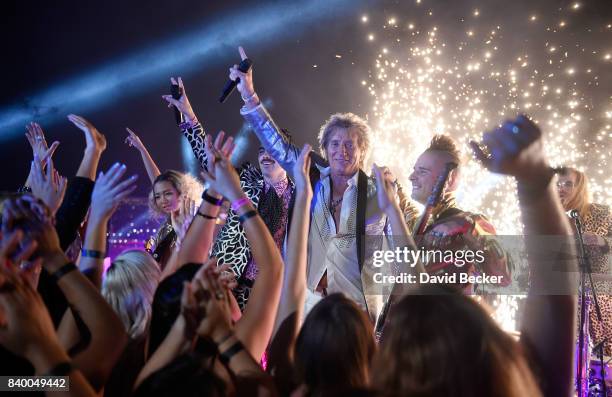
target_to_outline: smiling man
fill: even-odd
[[[445,261],[433,263],[425,263],[425,269],[429,274],[442,275],[451,275],[459,272],[464,277],[458,277],[458,286],[468,293],[474,293],[476,275],[491,276],[495,281],[494,285],[480,284],[480,288],[507,286],[511,282],[510,274],[511,262],[494,237],[496,233],[495,228],[483,215],[462,210],[456,205],[455,194],[458,186],[462,168],[461,154],[456,143],[451,137],[444,135],[435,135],[431,141],[429,146],[418,158],[409,178],[412,184],[412,199],[425,205],[439,177],[449,162],[457,164],[456,168],[450,172],[441,202],[436,206],[426,228],[421,244],[421,248],[427,250],[480,252],[482,260],[475,260],[468,262],[455,263]],[[414,216],[406,222],[413,227],[417,220]]]
[[[373,274],[369,274],[372,258],[366,258],[364,245],[366,236],[384,236],[387,231],[387,218],[378,206],[375,180],[364,173],[363,169],[370,147],[370,128],[363,119],[353,113],[338,113],[332,115],[320,129],[319,142],[321,156],[314,156],[310,174],[314,189],[308,245],[306,313],[321,299],[328,294],[340,292],[361,306],[374,322],[382,306],[382,296],[379,291],[368,288],[374,285]],[[254,91],[251,71],[243,74],[236,65],[230,71],[230,79],[241,78],[237,86],[245,103],[240,112],[252,128],[265,149],[287,172],[291,172],[300,152],[276,125]],[[382,245],[387,243],[378,238]],[[242,52],[243,59],[247,56]]]

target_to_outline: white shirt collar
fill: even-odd
[[[347,182],[348,187],[350,187],[357,186],[359,171],[357,171]],[[331,167],[325,167],[327,168],[322,168],[320,171],[321,179],[323,179],[331,175]]]

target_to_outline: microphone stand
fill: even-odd
[[[580,311],[578,361],[578,367],[576,380],[579,397],[588,397],[588,382],[585,388],[583,383],[588,381],[588,379],[583,379],[584,352],[585,342],[588,343],[585,339],[585,328],[588,314],[587,299],[587,276],[588,282],[591,287],[590,291],[593,299],[598,320],[602,323],[602,317],[597,297],[596,289],[592,279],[592,269],[590,261],[586,253],[583,236],[582,224],[578,211],[574,210],[569,214],[574,220],[576,228],[577,244],[579,250],[578,255],[580,267],[580,294],[581,298],[580,305]],[[603,388],[604,396],[607,396],[607,393],[604,376]],[[602,365],[601,373],[606,373]]]
[[[600,373],[602,389],[602,396],[607,397],[606,373],[605,366],[608,363],[604,363],[604,351],[603,351],[607,338],[605,338],[597,344],[593,349],[593,351],[597,356],[600,363]]]

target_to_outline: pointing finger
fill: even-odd
[[[244,47],[239,46],[238,48],[241,58],[241,60],[243,60],[247,59],[247,56],[243,48]]]

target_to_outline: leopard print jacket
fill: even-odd
[[[218,265],[228,264],[238,279],[241,277],[251,257],[251,253],[246,236],[236,213],[231,209],[229,209],[226,223],[221,230],[214,243],[212,250],[212,256],[216,256]],[[241,188],[257,209],[260,197],[264,184],[263,176],[260,170],[255,166],[247,162],[242,165],[238,170]],[[189,142],[192,148],[194,154],[204,169],[207,169],[207,158],[204,144],[206,135],[201,124],[197,123],[193,128],[185,129],[182,132]]]

